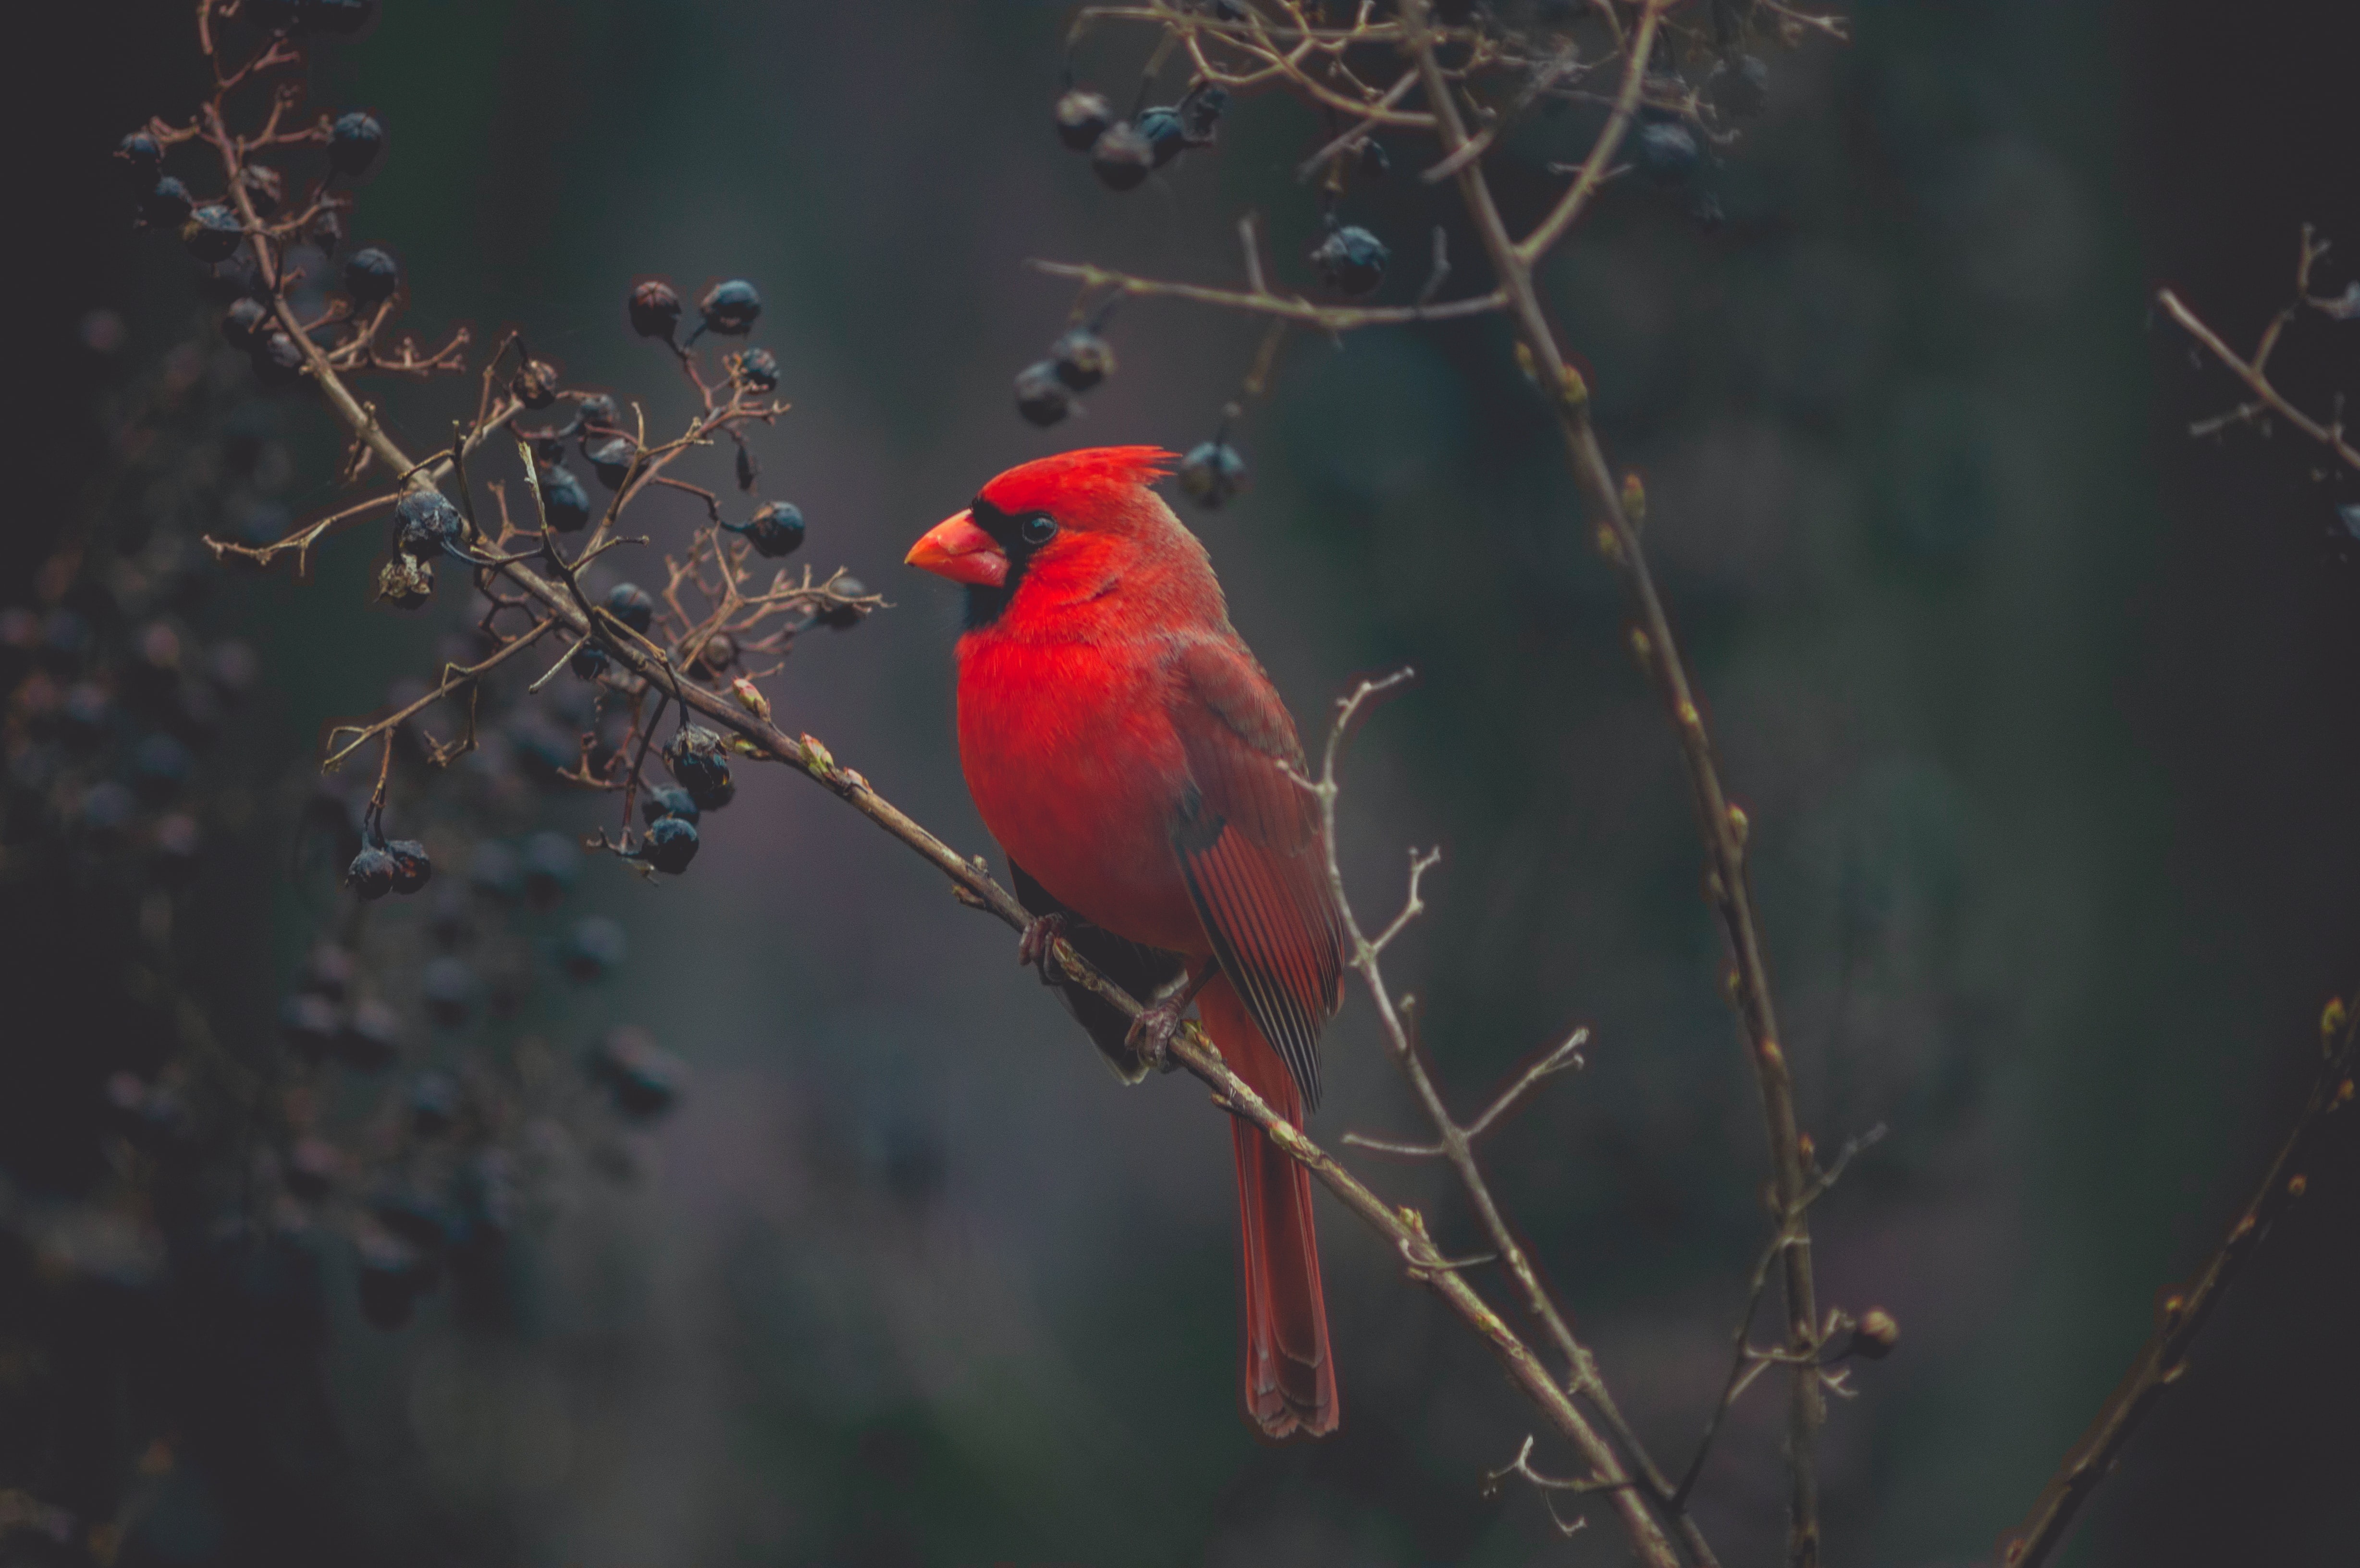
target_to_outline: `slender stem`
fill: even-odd
[[[1087,289],[1106,289],[1135,297],[1165,297],[1306,322],[1331,332],[1344,332],[1370,326],[1447,321],[1496,313],[1511,303],[1502,291],[1436,304],[1402,307],[1352,307],[1323,305],[1303,298],[1280,295],[1257,288],[1242,291],[1151,279],[1088,265],[1034,259],[1028,265],[1046,275],[1076,279]]]
[[[1536,296],[1531,262],[1543,246],[1528,251],[1511,239],[1478,159],[1460,166],[1454,179],[1512,305],[1512,316],[1558,420],[1575,479],[1600,522],[1601,543],[1621,570],[1642,622],[1638,640],[1671,712],[1691,785],[1710,869],[1710,888],[1735,963],[1735,992],[1763,1103],[1775,1213],[1792,1213],[1806,1183],[1789,1072],[1776,1026],[1765,962],[1752,905],[1740,831],[1720,779],[1713,751],[1642,546],[1591,426],[1586,388],[1567,364]],[[1816,1368],[1797,1365],[1789,1415],[1789,1563],[1796,1568],[1815,1568],[1819,1552],[1815,1437],[1824,1409]],[[1817,1308],[1808,1230],[1798,1218],[1797,1238],[1783,1252],[1783,1280],[1791,1351],[1816,1352]],[[1428,34],[1420,29],[1411,39],[1446,153],[1456,153],[1470,138]],[[1635,93],[1666,0],[1647,0],[1629,45],[1624,97]],[[1571,221],[1570,197],[1559,209]]]
[[[2010,1568],[2038,1568],[2061,1543],[2081,1507],[2114,1467],[2124,1447],[2166,1390],[2183,1375],[2193,1342],[2230,1282],[2277,1219],[2306,1190],[2307,1179],[2301,1169],[2328,1115],[2353,1105],[2355,1068],[2360,1068],[2360,994],[2355,995],[2342,1019],[2340,1039],[2325,1034],[2328,1053],[2300,1114],[2258,1188],[2191,1285],[2164,1298],[2157,1328],[2132,1364],[2131,1369],[2040,1492],[2024,1524],[2005,1544],[2003,1561]]]
[[[2267,376],[2263,365],[2287,315],[2277,318],[2251,363],[2238,355],[2168,288],[2158,292],[2158,301],[2175,321],[2253,391],[2261,402],[2310,439],[2325,446],[2345,463],[2360,470],[2360,452],[2347,438],[2341,418],[2330,425],[2322,425],[2290,403]]]

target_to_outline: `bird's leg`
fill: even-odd
[[[1126,1044],[1134,1049],[1145,1065],[1166,1071],[1170,1070],[1169,1045],[1180,1029],[1183,1015],[1207,982],[1219,972],[1218,960],[1209,962],[1204,971],[1167,999],[1142,1008],[1126,1035]]]
[[[1020,964],[1037,967],[1043,985],[1057,985],[1049,969],[1052,951],[1057,942],[1063,939],[1067,926],[1066,917],[1061,912],[1052,912],[1031,920],[1021,935],[1018,956]]]

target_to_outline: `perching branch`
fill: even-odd
[[[2310,293],[2310,276],[2314,263],[2329,250],[2330,241],[2315,240],[2310,224],[2302,228],[2294,300],[2271,319],[2250,358],[2241,357],[2169,289],[2160,289],[2156,299],[2170,317],[2252,391],[2256,399],[2191,426],[2191,434],[2211,435],[2233,424],[2252,422],[2274,412],[2304,436],[2321,444],[2351,467],[2360,470],[2360,451],[2347,438],[2340,397],[2333,416],[2324,424],[2300,409],[2268,379],[2267,365],[2285,329],[2305,307],[2335,320],[2348,320],[2360,307],[2360,282],[2342,298],[2320,298]]]
[[[2328,1116],[2353,1106],[2355,1070],[2360,1068],[2360,992],[2349,1001],[2331,1000],[2321,1021],[2323,1062],[2300,1113],[2255,1193],[2191,1284],[2164,1298],[2154,1332],[2091,1425],[2042,1489],[2023,1526],[2004,1542],[2002,1557],[2008,1568],[2038,1568],[2062,1542],[2082,1504],[2114,1466],[2123,1449],[2167,1389],[2184,1374],[2192,1345],[2226,1288],[2275,1222],[2308,1188],[2302,1167],[2315,1149]]]

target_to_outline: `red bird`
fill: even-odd
[[[1191,997],[1226,1061],[1262,1098],[1298,1126],[1318,1098],[1317,1035],[1341,1002],[1343,930],[1327,874],[1323,832],[1314,799],[1287,773],[1305,765],[1295,725],[1271,681],[1231,625],[1205,548],[1148,485],[1169,474],[1173,454],[1147,446],[1073,451],[1008,470],[916,543],[907,561],[967,586],[966,627],[957,643],[959,745],[964,772],[985,823],[1007,853],[1017,894],[1032,916],[1019,958],[1037,963],[1060,933],[1135,996],[1162,999],[1134,1026],[1101,999],[1069,985],[1060,994],[1127,1080],[1155,1064]],[[1244,1406],[1269,1438],[1333,1432],[1338,1413],[1306,1172],[1242,1117],[1232,1127],[1240,1192]]]

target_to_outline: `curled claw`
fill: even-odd
[[[1020,964],[1037,967],[1043,985],[1057,984],[1049,968],[1051,954],[1056,943],[1064,938],[1067,922],[1064,914],[1053,912],[1034,918],[1028,923],[1020,938],[1018,955]]]
[[[1142,1065],[1160,1070],[1165,1068],[1170,1062],[1169,1049],[1181,1026],[1183,1015],[1193,996],[1193,990],[1142,1009],[1134,1019],[1126,1037],[1126,1044],[1135,1051]]]

